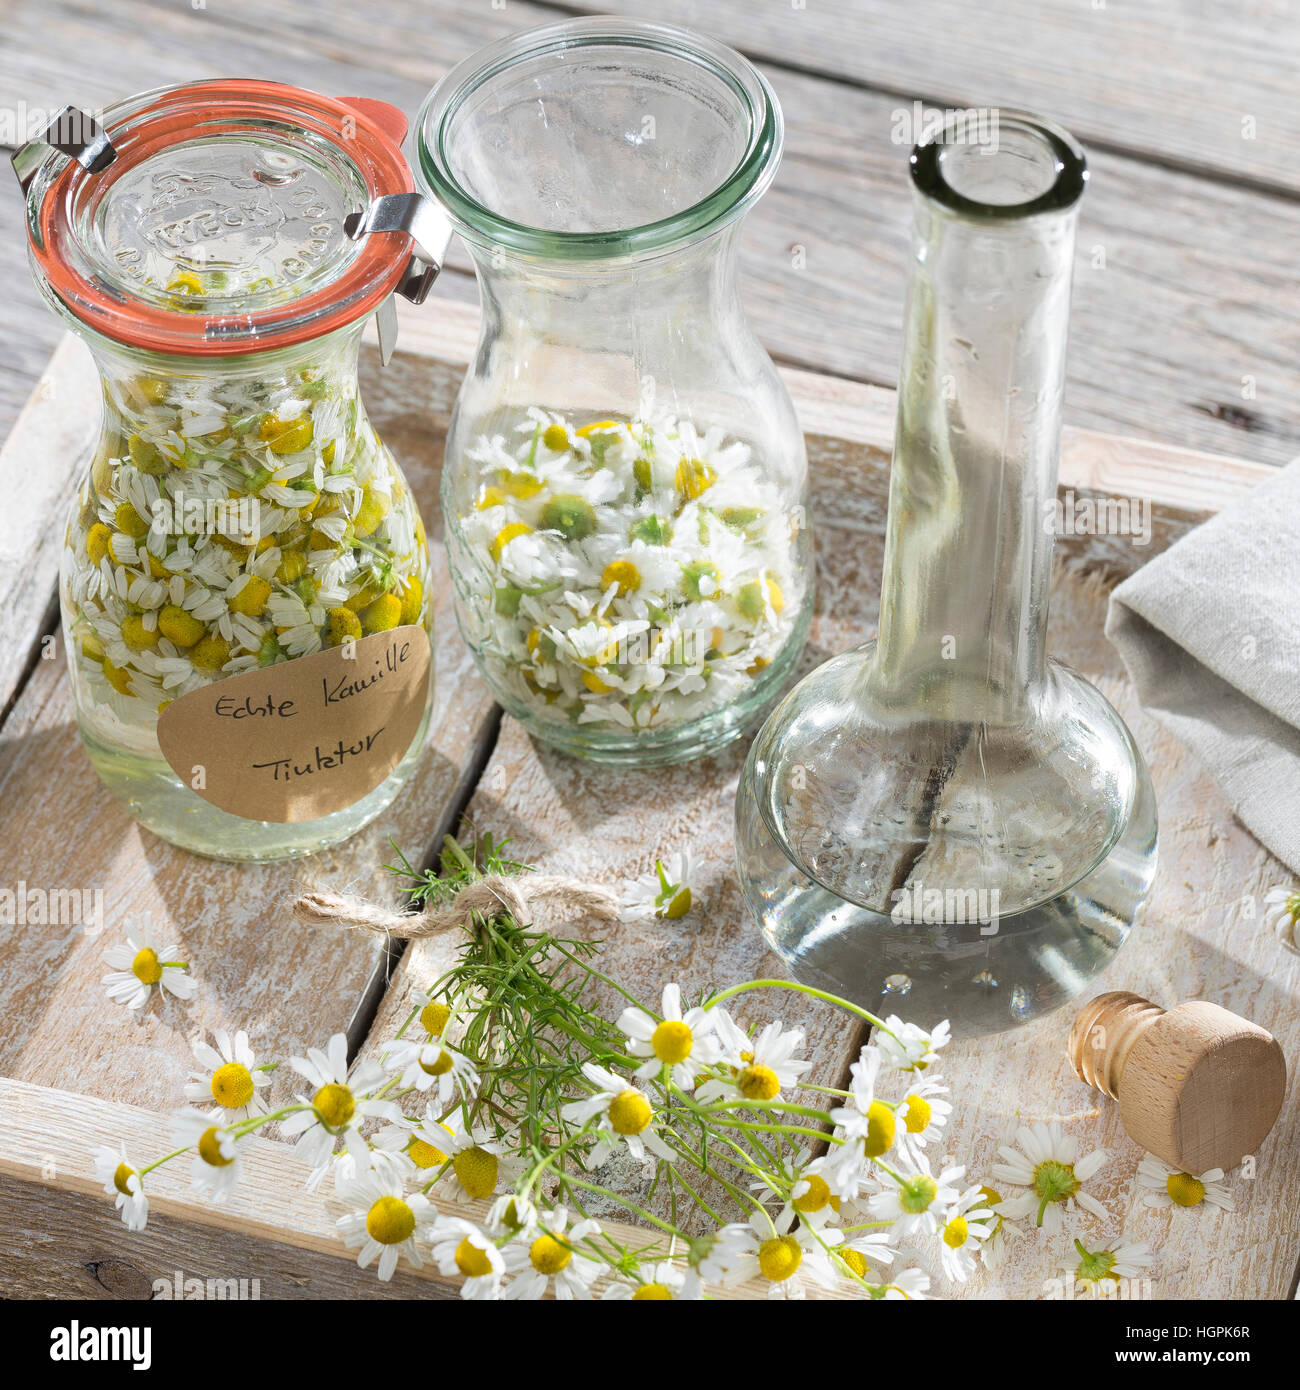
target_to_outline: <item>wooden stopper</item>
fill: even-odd
[[[1258,1149],[1280,1112],[1286,1085],[1286,1063],[1279,1043],[1264,1029],[1214,1004],[1203,1001],[1188,1001],[1167,1012],[1134,993],[1112,992],[1094,998],[1076,1017],[1067,1046],[1071,1062],[1080,1079],[1118,1101],[1122,1124],[1136,1143],[1180,1170],[1196,1176],[1217,1167],[1227,1171]]]

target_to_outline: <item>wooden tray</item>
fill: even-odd
[[[394,961],[364,939],[295,925],[289,903],[304,882],[396,897],[382,864],[391,834],[413,860],[430,862],[442,835],[468,813],[479,828],[517,837],[519,854],[542,867],[617,884],[687,843],[699,861],[704,888],[687,918],[608,931],[603,966],[652,998],[667,977],[691,990],[773,972],[739,897],[732,862],[732,799],[744,749],[683,768],[632,775],[594,769],[537,747],[492,705],[455,630],[445,582],[438,585],[436,714],[420,771],[380,822],[344,847],[306,863],[247,869],[194,858],[143,833],[100,787],[78,743],[53,598],[61,537],[98,410],[95,376],[84,347],[65,338],[0,456],[0,651],[0,885],[104,890],[106,928],[100,939],[74,925],[0,927],[0,1293],[147,1298],[156,1278],[259,1278],[263,1297],[395,1297],[451,1291],[437,1272],[402,1270],[387,1286],[357,1269],[336,1236],[330,1201],[302,1193],[303,1170],[279,1142],[252,1140],[248,1178],[224,1207],[191,1197],[186,1164],[153,1175],[148,1232],[128,1235],[90,1173],[90,1148],[123,1136],[134,1153],[160,1154],[191,1063],[189,1039],[201,1030],[247,1027],[261,1056],[291,1056],[343,1029],[359,1053],[390,1036],[414,992],[446,966],[447,947],[423,944]],[[1098,987],[1134,989],[1167,1006],[1187,997],[1212,998],[1273,1030],[1293,1063],[1300,1055],[1300,965],[1257,925],[1260,894],[1286,874],[1234,819],[1215,786],[1140,709],[1101,628],[1111,584],[1273,470],[1261,465],[1077,430],[1066,435],[1061,488],[1152,499],[1154,536],[1145,550],[1123,539],[1060,541],[1050,644],[1103,689],[1129,721],[1151,765],[1161,805],[1161,868],[1147,920]],[[943,1054],[956,1105],[945,1153],[982,1179],[1012,1119],[1061,1118],[1085,1143],[1112,1152],[1099,1186],[1113,1219],[1093,1232],[1150,1241],[1158,1256],[1150,1277],[1154,1297],[1286,1297],[1294,1287],[1300,1237],[1291,1209],[1300,1171],[1300,1103],[1293,1092],[1249,1182],[1234,1174],[1235,1215],[1146,1209],[1133,1183],[1140,1154],[1119,1128],[1116,1108],[1075,1080],[1064,1054],[1068,1012],[982,1045],[959,1040]],[[875,624],[894,402],[892,392],[789,371],[812,460],[820,568],[819,609],[804,669],[870,636]],[[438,300],[403,316],[402,343],[386,370],[367,347],[363,389],[375,422],[409,474],[442,566],[436,482],[447,415],[475,340],[475,312]],[[141,912],[181,942],[201,989],[190,1004],[152,1005],[138,1018],[105,1000],[101,951]],[[808,1029],[817,1083],[839,1084],[863,1039],[841,1014],[769,996],[756,1004]],[[1060,1253],[1027,1238],[995,1276],[980,1272],[962,1291],[967,1297],[1041,1297]]]

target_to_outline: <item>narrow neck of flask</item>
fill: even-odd
[[[1060,147],[1029,123],[1005,135],[1000,148],[951,147],[929,160],[930,179],[918,179],[914,152],[914,230],[892,471],[879,641],[870,676],[877,696],[937,719],[965,722],[1016,722],[1031,708],[1046,673],[1046,639],[1075,218],[1084,169],[1062,169]]]

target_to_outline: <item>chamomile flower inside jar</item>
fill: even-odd
[[[418,177],[449,214],[476,262],[483,314],[479,351],[458,396],[441,485],[460,628],[499,701],[535,735],[575,755],[633,765],[685,760],[720,748],[750,725],[789,674],[806,637],[813,600],[804,444],[788,394],[742,313],[736,263],[740,219],[772,181],[781,154],[782,118],[769,86],[741,56],[707,39],[661,25],[602,19],[558,24],[512,37],[471,57],[436,86],[420,116]]]
[[[26,193],[32,268],[49,304],[88,342],[103,383],[101,429],[63,539],[61,603],[69,669],[83,742],[106,788],[161,838],[213,857],[258,861],[309,852],[344,839],[387,807],[413,769],[428,721],[432,690],[429,563],[424,529],[404,476],[369,423],[358,393],[357,362],[362,325],[409,277],[412,244],[403,236],[352,238],[346,219],[411,192],[410,175],[399,152],[401,114],[377,103],[337,101],[273,83],[218,81],[156,91],[109,108],[97,123],[71,110],[14,160]]]

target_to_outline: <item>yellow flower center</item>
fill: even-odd
[[[678,920],[690,910],[692,903],[692,896],[690,888],[686,887],[677,892],[661,911],[663,917],[672,920]]]
[[[848,1249],[839,1252],[842,1262],[857,1278],[864,1278],[867,1271],[867,1261],[865,1257],[860,1251]]]
[[[743,1096],[749,1100],[764,1101],[771,1101],[779,1094],[780,1082],[775,1072],[769,1067],[760,1064],[746,1067],[738,1075],[737,1084]]]
[[[451,1011],[447,1004],[437,1001],[432,1001],[424,1006],[419,1017],[420,1026],[432,1036],[441,1036],[450,1019]]]
[[[624,595],[635,591],[640,587],[642,580],[639,570],[632,562],[624,560],[616,560],[607,565],[602,573],[601,582],[602,590],[606,590],[612,585],[617,585],[619,593]]]
[[[969,1224],[963,1215],[957,1215],[945,1225],[942,1238],[945,1244],[952,1249],[957,1249],[966,1243],[969,1237]]]
[[[792,1277],[798,1270],[802,1262],[802,1250],[797,1240],[789,1235],[769,1239],[761,1244],[758,1251],[758,1260],[762,1274],[773,1283],[782,1282]]]
[[[922,1174],[907,1181],[900,1185],[899,1200],[901,1209],[907,1214],[919,1214],[927,1211],[937,1196],[938,1186],[933,1177]]]
[[[254,1083],[248,1068],[240,1063],[227,1063],[220,1067],[211,1078],[210,1089],[215,1100],[225,1108],[236,1109],[247,1105],[254,1095]]]
[[[669,1065],[676,1065],[686,1060],[690,1055],[693,1047],[693,1038],[691,1030],[684,1022],[668,1019],[657,1026],[652,1036],[651,1042],[654,1053],[662,1061]]]
[[[896,1118],[893,1110],[881,1102],[873,1100],[867,1112],[868,1130],[863,1142],[865,1154],[870,1158],[876,1158],[886,1153],[893,1145],[896,1134]]]
[[[1205,1197],[1205,1188],[1202,1182],[1186,1172],[1170,1174],[1166,1181],[1166,1191],[1174,1203],[1183,1207],[1191,1207],[1199,1204]]]
[[[425,1062],[422,1055],[419,1065],[426,1074],[439,1077],[452,1070],[454,1063],[452,1055],[443,1048],[432,1063]]]
[[[665,1284],[657,1282],[643,1284],[638,1287],[632,1296],[632,1301],[673,1301],[673,1294]]]
[[[523,535],[530,534],[533,528],[523,522],[513,522],[502,528],[493,539],[489,547],[490,552],[494,560],[500,561],[502,554],[511,541]]]
[[[610,1124],[615,1133],[626,1136],[640,1134],[650,1124],[652,1116],[651,1107],[645,1095],[635,1088],[628,1088],[617,1095],[610,1104],[608,1114]]]
[[[124,1162],[119,1164],[114,1173],[113,1182],[118,1192],[128,1196],[133,1195],[128,1185],[129,1179],[135,1176],[135,1171]]]
[[[155,985],[161,980],[163,971],[155,951],[149,947],[143,947],[134,957],[131,967],[132,972],[139,981],[147,985]]]
[[[804,1213],[813,1213],[823,1210],[831,1201],[831,1194],[828,1184],[819,1174],[806,1175],[804,1181],[807,1185],[806,1190],[792,1202],[795,1210]]]
[[[351,1091],[347,1086],[335,1083],[328,1083],[320,1088],[312,1099],[313,1107],[326,1127],[332,1129],[339,1129],[347,1125],[352,1119],[355,1113],[355,1101]]]
[[[555,452],[565,451],[568,447],[568,437],[565,428],[556,422],[547,426],[543,434],[543,441],[546,447]]]
[[[233,1162],[233,1157],[227,1158],[222,1154],[220,1144],[220,1137],[218,1129],[214,1126],[207,1129],[201,1135],[197,1146],[199,1155],[208,1165],[215,1167],[224,1167]]]
[[[551,1235],[542,1235],[533,1242],[530,1248],[530,1261],[537,1271],[548,1276],[559,1273],[571,1262],[572,1252]]]
[[[496,1155],[479,1146],[475,1146],[459,1151],[453,1159],[453,1169],[462,1187],[471,1198],[484,1199],[491,1195],[496,1187],[499,1170],[499,1161]]]
[[[381,1245],[397,1245],[410,1238],[415,1231],[415,1216],[413,1210],[405,1201],[393,1196],[386,1195],[376,1199],[366,1216],[366,1230],[371,1238]]]
[[[467,1235],[461,1240],[456,1249],[454,1258],[459,1272],[468,1278],[484,1277],[492,1272],[492,1265],[485,1251],[473,1244]]]
[[[427,1169],[445,1162],[447,1157],[445,1153],[426,1141],[417,1138],[412,1141],[406,1151],[418,1168]]]
[[[923,1098],[915,1094],[905,1097],[906,1112],[904,1121],[907,1132],[915,1134],[922,1133],[929,1125],[932,1115],[931,1105]]]

